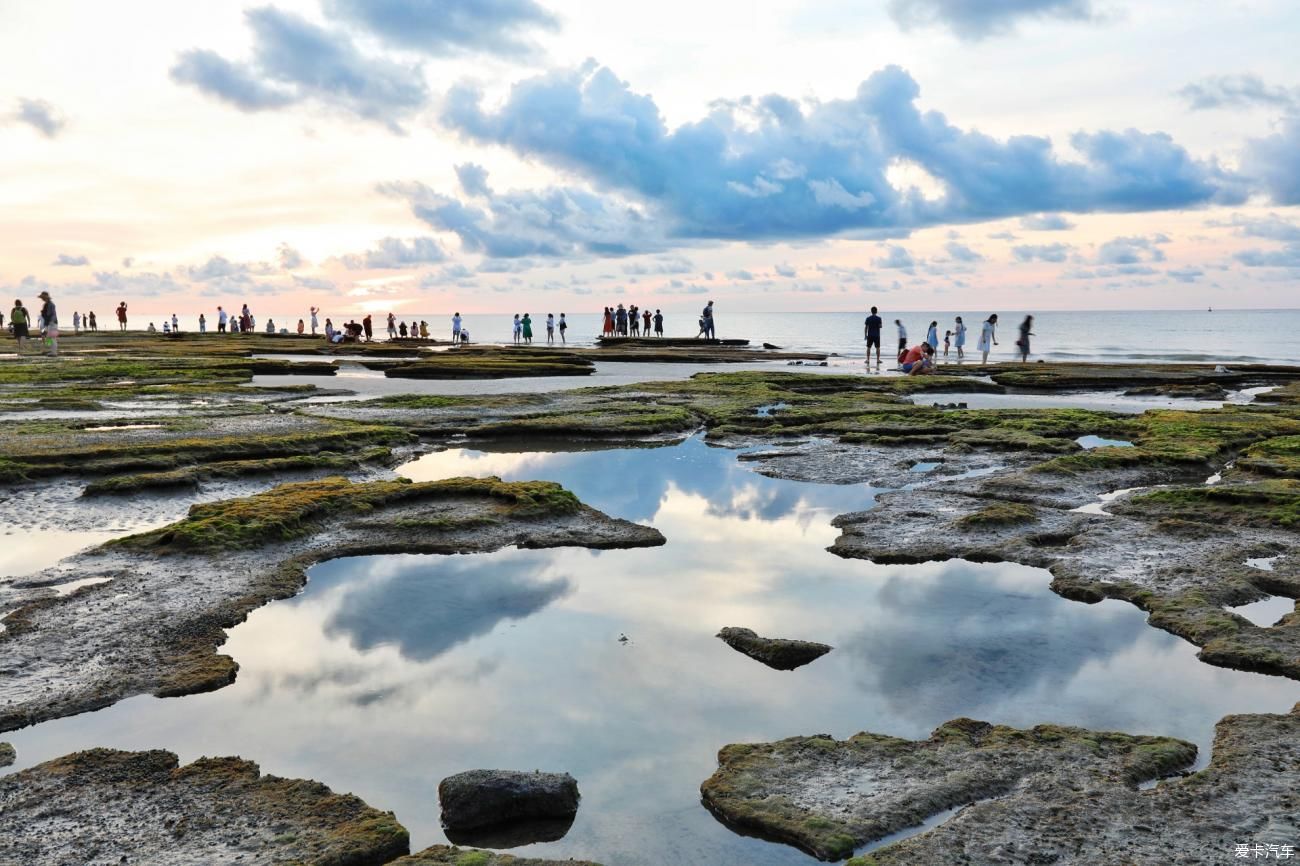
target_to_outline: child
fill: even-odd
[[[943,354],[944,358],[947,358],[949,354],[950,343],[950,339],[952,335],[952,330],[945,331],[943,346]]]

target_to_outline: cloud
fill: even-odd
[[[427,264],[443,262],[448,255],[437,241],[431,238],[419,237],[407,241],[394,237],[385,237],[377,242],[376,247],[361,254],[351,254],[340,257],[340,261],[349,269],[396,269],[416,267]]]
[[[1300,104],[1300,93],[1293,89],[1268,85],[1258,76],[1251,74],[1210,76],[1197,83],[1188,84],[1177,93],[1188,101],[1190,109],[1197,110],[1228,108],[1247,108],[1256,107],[1289,108]]]
[[[1010,231],[1003,230],[995,233],[990,233],[987,237],[991,239],[1011,241],[1020,239]]]
[[[917,262],[907,249],[898,245],[888,245],[885,257],[873,259],[873,265],[878,268],[887,269],[898,269],[909,270],[915,266]]]
[[[1022,20],[1049,18],[1076,21],[1091,21],[1098,17],[1091,0],[985,0],[891,0],[889,7],[890,15],[903,30],[919,27],[943,26],[962,39],[975,40],[1012,32]]]
[[[795,267],[788,264],[781,263],[774,266],[774,272],[779,276],[787,278],[792,278],[796,276],[797,271]]]
[[[1163,235],[1157,235],[1151,238],[1143,237],[1118,237],[1104,243],[1098,249],[1095,261],[1101,265],[1134,265],[1144,262],[1156,262],[1165,260],[1164,252],[1158,248],[1158,244],[1167,243],[1169,239]]]
[[[88,266],[90,263],[87,257],[83,255],[73,256],[61,253],[50,263],[55,266],[70,266],[75,267],[84,266]]]
[[[743,281],[751,281],[755,279],[754,274],[747,270],[741,269],[726,272],[725,275],[728,279]]]
[[[1054,243],[1042,245],[1018,245],[1012,248],[1013,257],[1018,261],[1023,262],[1039,261],[1057,263],[1065,262],[1073,248],[1071,245],[1062,243]]]
[[[1023,217],[1018,221],[1022,229],[1033,231],[1063,231],[1071,229],[1076,225],[1060,214],[1052,213],[1028,215]]]
[[[134,264],[135,258],[127,256],[129,257],[124,257],[121,261],[121,266],[126,269],[130,269]]]
[[[278,257],[280,268],[284,270],[291,270],[299,267],[303,265],[305,261],[300,252],[287,243],[281,243],[278,248]]]
[[[971,263],[984,260],[984,256],[967,246],[956,241],[950,241],[944,246],[953,261]]]
[[[524,59],[536,55],[537,49],[527,35],[536,30],[558,31],[559,23],[555,16],[532,0],[324,0],[324,8],[330,15],[364,28],[391,46],[432,56],[453,56],[471,52],[481,52]]]
[[[417,183],[394,183],[380,185],[381,192],[407,199],[415,216],[437,230],[457,234],[463,251],[482,254],[494,259],[519,259],[527,257],[568,257],[594,255],[616,256],[656,250],[666,245],[636,208],[618,199],[573,187],[559,187],[491,194],[484,207],[464,203]]]
[[[261,111],[309,101],[402,131],[399,122],[425,106],[430,97],[421,67],[362,54],[345,32],[323,28],[299,16],[268,6],[245,11],[245,18],[254,35],[252,59],[234,63],[213,52],[196,48],[181,54],[170,73],[174,81],[194,87],[243,111]]]
[[[1206,224],[1215,227],[1230,227],[1235,229],[1235,234],[1245,237],[1252,237],[1287,242],[1300,242],[1300,225],[1284,219],[1273,212],[1262,218],[1249,218],[1235,213],[1226,221],[1212,220]]]
[[[544,195],[613,197],[609,203],[583,205],[585,212],[639,206],[639,242],[681,243],[705,239],[754,240],[818,237],[874,230],[902,231],[939,224],[1055,212],[1126,212],[1180,208],[1245,200],[1244,181],[1211,162],[1197,161],[1167,135],[1130,130],[1075,134],[1070,143],[1085,161],[1063,161],[1046,138],[1024,135],[1001,140],[952,126],[940,112],[918,110],[919,87],[906,71],[891,66],[870,76],[851,99],[798,102],[774,95],[716,102],[706,118],[669,130],[652,98],[634,92],[608,69],[590,62],[578,68],[555,71],[515,83],[503,104],[488,109],[479,90],[465,84],[453,88],[445,99],[440,120],[470,141],[500,145],[586,181],[590,191],[550,190]],[[897,189],[886,175],[899,161],[918,166],[941,192],[927,195],[912,185]],[[442,201],[440,221],[484,223],[481,216],[456,210],[450,199]],[[534,235],[525,247],[557,246]]]
[[[1247,267],[1267,267],[1300,268],[1300,243],[1292,243],[1279,250],[1270,250],[1250,249],[1236,253],[1234,257],[1239,263]]]
[[[1204,271],[1193,267],[1178,268],[1166,270],[1166,274],[1174,279],[1184,283],[1194,283],[1204,275]]]
[[[255,275],[270,275],[274,270],[265,263],[252,264],[232,261],[223,256],[213,255],[202,265],[185,267],[182,271],[189,279],[199,282],[208,282],[218,280],[230,282],[247,282]]]
[[[489,172],[481,166],[473,163],[466,163],[455,166],[455,170],[462,190],[465,194],[470,196],[491,197],[492,191],[487,181]]]
[[[334,290],[337,286],[333,281],[322,278],[301,276],[296,274],[291,276],[295,286],[316,290]]]
[[[16,121],[27,124],[35,129],[45,137],[51,139],[55,138],[66,126],[66,121],[54,106],[44,100],[20,98],[18,102],[18,107],[13,116]]]
[[[680,274],[691,273],[694,269],[694,263],[685,257],[674,255],[667,255],[658,257],[648,262],[643,261],[627,264],[622,267],[623,273],[630,276]]]
[[[1285,205],[1300,205],[1300,112],[1293,112],[1282,119],[1279,131],[1270,136],[1248,140],[1241,167],[1248,174],[1256,178],[1275,203]]]

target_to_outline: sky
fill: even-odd
[[[627,3],[614,0],[292,0],[270,4],[0,0],[0,290],[30,302],[44,288],[66,307],[107,315],[123,299],[139,314],[194,316],[247,302],[257,314],[296,317],[316,305],[328,314],[556,311],[595,312],[615,302],[692,311],[710,297],[726,308],[765,311],[892,309],[1029,309],[1296,308],[1300,293],[1300,6],[1291,0],[799,0]]]

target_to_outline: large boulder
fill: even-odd
[[[809,663],[832,650],[830,645],[808,641],[760,637],[751,629],[735,627],[725,627],[716,635],[734,649],[772,668],[779,670],[792,670]]]
[[[576,814],[580,797],[576,780],[567,773],[551,773],[480,769],[460,773],[443,779],[439,786],[443,825],[449,830],[466,830],[525,820],[567,818]]]

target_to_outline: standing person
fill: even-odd
[[[73,318],[74,334],[80,334],[81,318],[79,312],[74,311]]]
[[[363,332],[367,343],[373,341],[373,327],[371,314],[367,313],[367,314],[362,321]]]
[[[315,306],[311,306],[309,310],[311,332],[312,336],[316,336],[318,325],[318,321],[317,317],[319,312],[319,308]]]
[[[273,319],[268,318],[266,328],[266,333],[269,335],[274,335],[276,331]]]
[[[614,319],[612,309],[607,306],[604,308],[603,321],[603,328],[602,332],[603,336],[612,336],[614,333]]]
[[[398,336],[398,328],[397,330],[395,315],[390,312],[387,317],[387,332],[390,340],[396,339]]]
[[[305,334],[305,325],[304,320],[300,318],[297,323],[297,334],[301,336]]]
[[[206,333],[206,321],[205,314],[201,313],[198,320],[199,330],[200,334]]]
[[[512,328],[512,341],[516,344],[520,343],[522,334],[522,324],[520,314],[514,314]]]
[[[324,331],[327,341],[327,342],[333,343],[334,329],[331,318],[325,318]],[[403,322],[403,336],[405,336],[405,325]]]
[[[660,310],[656,309],[653,319],[654,325],[654,329],[656,337],[663,337],[663,316]]]
[[[938,342],[937,321],[932,321],[929,326],[927,332],[927,336],[925,342],[933,349],[937,349],[939,344]]]
[[[116,309],[116,314],[120,331],[125,331],[127,327],[127,304],[123,300]]]
[[[419,334],[422,339],[428,339],[429,333],[427,322],[428,321],[422,320],[419,323]]]
[[[248,332],[253,328],[251,314],[247,304],[243,304],[241,309],[240,320],[240,332]]]
[[[956,316],[955,323],[954,334],[955,338],[954,342],[957,352],[957,357],[959,361],[964,359],[964,347],[966,339],[966,329],[961,316]]]
[[[647,308],[643,313],[643,330],[644,336],[649,337],[651,332],[652,318],[652,314]]]
[[[619,336],[628,337],[628,329],[627,312],[623,305],[619,303],[615,312],[615,320],[616,332]]]
[[[998,345],[995,334],[998,318],[997,314],[991,314],[983,323],[981,336],[977,345],[978,350],[982,352],[982,363],[987,364],[988,356],[991,350],[991,346]]]
[[[943,354],[946,359],[949,355],[951,336],[952,338],[952,331],[950,330],[945,331],[943,346]]]
[[[177,315],[173,312],[171,319],[172,332],[175,334],[179,333],[179,323]]]
[[[49,347],[48,355],[55,358],[58,354],[58,341],[59,333],[56,307],[47,291],[41,291],[38,296],[43,302],[40,316],[43,326],[46,341]]]
[[[864,320],[864,337],[866,344],[866,364],[870,364],[871,349],[874,345],[876,352],[876,363],[878,368],[881,364],[881,330],[883,326],[883,320],[878,314],[877,306],[871,306],[870,315]]]
[[[710,339],[716,339],[716,335],[714,315],[714,300],[709,300],[702,312],[702,318],[704,322],[706,337]]]
[[[548,312],[546,320],[547,342],[549,344],[553,344],[554,340],[555,322],[554,315]]]
[[[11,329],[16,340],[19,353],[23,352],[29,333],[30,318],[28,310],[23,305],[21,299],[15,299],[13,308],[10,315]]]
[[[217,309],[218,314],[217,333],[226,333],[227,329],[227,325],[229,317],[226,311],[219,305]]]
[[[637,305],[631,305],[628,311],[630,326],[630,336],[640,336],[640,319]]]
[[[565,315],[562,311],[559,318],[558,328],[562,345],[566,342],[566,332],[568,327]]]
[[[895,325],[897,326],[898,338],[898,355],[900,364],[903,356],[907,351],[907,331],[900,319],[895,319]]]
[[[1030,337],[1033,335],[1031,330],[1033,323],[1033,315],[1027,315],[1019,327],[1020,336],[1016,343],[1020,350],[1022,363],[1027,363],[1027,359],[1030,352]]]
[[[92,311],[88,313],[89,329],[93,332],[97,332],[97,322],[95,313]]]
[[[455,312],[452,318],[452,342],[457,344],[460,340],[460,335],[462,328],[462,320],[459,312]]]
[[[532,328],[532,321],[529,313],[525,312],[521,321],[522,335],[524,343],[531,344],[533,335]]]

